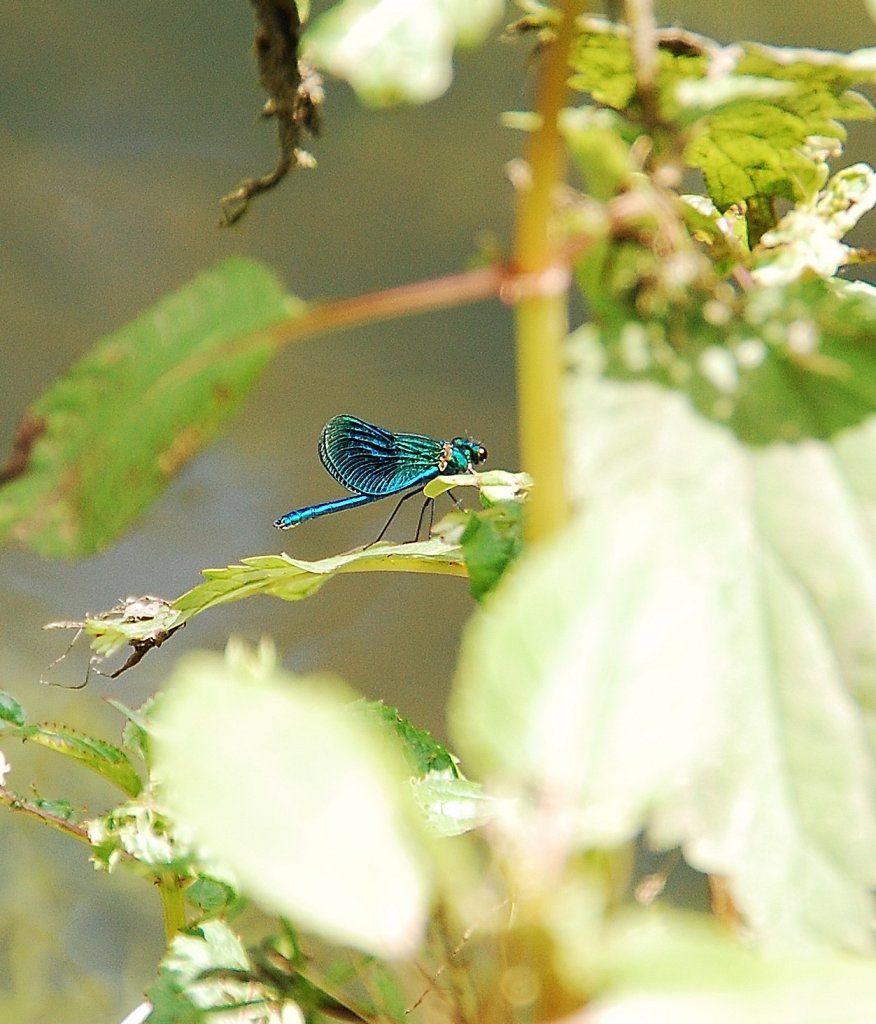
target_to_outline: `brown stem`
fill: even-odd
[[[636,93],[646,127],[653,133],[661,124],[657,86],[657,32],[652,0],[625,0],[625,17],[631,31],[631,47],[636,85]]]
[[[354,326],[453,307],[501,295],[507,274],[503,267],[495,265],[440,278],[427,280],[336,301],[310,304],[305,314],[276,325],[270,332],[278,344],[287,344],[315,335]]]

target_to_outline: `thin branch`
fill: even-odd
[[[276,325],[270,332],[279,344],[286,344],[319,334],[365,324],[454,307],[499,296],[507,279],[506,271],[501,266],[491,266],[435,279],[430,279],[336,301],[311,304],[303,315]]]
[[[19,811],[36,818],[45,824],[87,845],[91,845],[86,828],[23,798],[18,796],[5,788],[0,788],[0,801],[12,810]]]
[[[657,86],[658,56],[657,44],[658,40],[652,0],[625,0],[625,18],[631,31],[631,47],[636,88],[636,94],[645,124],[649,131],[654,132],[662,123]]]

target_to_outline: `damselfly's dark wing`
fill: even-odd
[[[362,494],[380,497],[423,485],[440,474],[446,446],[443,442],[418,434],[395,433],[350,415],[337,415],[326,423],[319,440],[319,455],[324,466],[337,481],[349,490]]]

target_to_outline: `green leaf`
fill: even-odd
[[[455,45],[473,46],[480,43],[502,15],[505,5],[504,0],[400,0],[341,0],[328,11],[315,19],[305,34],[306,55],[317,65],[348,81],[363,102],[381,107],[399,103],[422,103],[436,98],[446,91],[452,81],[452,58]]]
[[[269,910],[336,941],[389,957],[413,953],[421,940],[430,883],[430,863],[425,845],[416,839],[416,815],[402,765],[381,732],[347,704],[347,695],[328,679],[299,680],[280,672],[265,649],[257,657],[231,650],[227,660],[204,654],[188,656],[180,663],[156,715],[155,769],[165,781],[165,797],[219,862],[229,866],[243,890]]]
[[[428,572],[464,576],[465,571],[459,546],[437,538],[422,542],[403,544],[375,544],[366,548],[313,562],[292,558],[285,554],[245,558],[237,565],[202,571],[207,581],[178,598],[172,605],[180,614],[178,621],[185,621],[210,607],[246,598],[255,594],[266,594],[290,601],[303,599],[315,593],[331,578],[341,573],[377,571]]]
[[[686,32],[667,30],[658,33],[658,92],[661,117],[688,127],[689,137],[684,156],[688,165],[702,169],[710,195],[721,211],[734,204],[750,203],[750,216],[762,215],[767,201],[780,197],[795,200],[809,200],[827,179],[826,158],[839,147],[824,145],[832,139],[839,143],[846,137],[842,122],[873,117],[870,103],[851,89],[876,82],[876,50],[861,50],[846,54],[814,50],[769,47],[749,42],[722,47],[712,40]],[[571,56],[572,86],[588,93],[597,101],[636,119],[635,82],[627,28],[587,19]]]
[[[388,727],[400,743],[402,752],[412,773],[419,776],[424,776],[434,773],[445,773],[453,777],[458,777],[457,759],[441,744],[436,741],[427,730],[419,729],[400,714],[396,708],[389,706],[380,701],[362,701],[354,707],[361,707],[368,716]]]
[[[506,502],[485,510],[469,518],[461,539],[470,579],[470,589],[473,597],[480,601],[493,590],[509,566],[519,555],[523,548],[523,506],[516,502]]]
[[[502,784],[569,810],[569,850],[623,844],[645,828],[662,847],[682,845],[689,862],[704,872],[727,876],[735,901],[760,939],[775,944],[834,943],[863,948],[871,942],[870,886],[876,874],[873,746],[876,681],[876,495],[872,470],[876,417],[827,441],[747,449],[731,433],[698,417],[683,396],[652,385],[622,385],[581,374],[574,386],[570,474],[584,511],[563,536],[525,553],[467,629],[452,705],[452,726],[458,750],[471,769]]]
[[[216,1011],[233,1004],[236,998],[243,1005],[249,996],[257,998],[259,994],[245,977],[235,982],[228,974],[210,977],[218,972],[246,972],[251,965],[241,941],[223,921],[206,921],[189,933],[176,935],[162,962],[158,980],[148,993],[154,1008],[148,1020],[157,1024],[201,1024],[216,1018]],[[268,1007],[258,1007],[264,1014],[261,1019],[272,1024],[282,1024],[279,1017],[268,1014]]]
[[[117,673],[135,664],[151,649],[160,646],[193,616],[216,606],[262,594],[290,601],[300,600],[315,594],[331,577],[350,572],[414,572],[466,576],[466,570],[458,540],[463,530],[457,526],[452,532],[452,541],[436,535],[424,542],[397,544],[374,544],[365,548],[313,562],[294,559],[285,554],[244,558],[240,564],[202,571],[207,581],[182,595],[173,602],[149,595],[127,599],[108,611],[90,615],[84,621],[53,624],[67,628],[84,628],[90,637],[95,660],[103,660],[126,646],[133,648],[127,661]]]
[[[4,691],[0,691],[0,721],[12,723],[14,725],[24,725],[26,720],[24,710],[17,700]]]
[[[74,821],[78,817],[76,809],[71,801],[61,798],[53,800],[42,799],[38,797],[34,797],[27,802],[34,807],[64,821]]]
[[[876,332],[876,291],[866,285],[811,279],[776,288],[755,288],[740,297],[725,289],[711,293],[691,288],[688,296],[646,324],[609,314],[601,331],[589,325],[577,333],[583,363],[619,380],[650,379],[685,392],[704,415],[730,427],[742,440],[757,445],[810,438],[826,439],[862,422],[876,409],[876,349],[871,342]]]
[[[759,285],[768,286],[791,284],[810,272],[825,278],[830,277],[853,259],[854,249],[840,241],[876,203],[876,174],[867,164],[857,164],[842,170],[832,177],[824,189],[810,201],[803,202],[788,212],[774,229],[763,235],[756,250],[752,275]]]
[[[177,471],[231,420],[277,349],[268,328],[292,316],[296,309],[272,274],[256,263],[232,258],[199,277],[125,327],[101,341],[26,411],[19,433],[19,455],[0,491],[0,539],[16,539],[45,556],[79,557],[105,548],[160,492]]]
[[[633,104],[636,85],[628,28],[593,18],[587,18],[580,21],[582,27],[570,55],[570,65],[573,71],[570,81],[572,87],[590,94],[598,103],[624,112]],[[664,37],[658,51],[658,80],[663,117],[670,119],[678,113],[678,106],[674,99],[676,87],[687,79],[701,80],[709,70],[710,60],[721,48],[714,41],[689,33],[683,33],[683,40],[674,46]]]
[[[142,790],[142,781],[134,767],[123,751],[114,745],[95,737],[89,736],[62,725],[33,724],[11,729],[7,734],[38,744],[78,761],[130,796],[135,796]]]
[[[239,897],[235,890],[225,882],[207,876],[201,875],[185,889],[185,899],[205,917],[216,917],[227,912],[240,902]]]
[[[429,830],[435,835],[446,837],[459,835],[481,825],[489,818],[494,806],[492,799],[484,793],[482,785],[463,778],[458,767],[458,759],[443,746],[435,741],[427,731],[416,728],[395,709],[379,701],[372,702],[360,701],[355,707],[361,708],[370,716],[389,728],[401,744],[402,751],[413,775],[409,780],[413,797]]]
[[[190,837],[163,808],[157,805],[151,793],[143,792],[139,799],[134,799],[114,809],[109,814],[88,821],[89,839],[94,849],[94,863],[110,872],[124,854],[146,868],[151,878],[158,871],[170,871],[184,875],[191,863],[193,855]]]

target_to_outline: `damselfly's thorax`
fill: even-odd
[[[441,462],[439,460],[439,469],[441,473],[449,472],[454,473],[471,471],[472,467],[486,461],[488,454],[485,448],[478,443],[467,438],[457,437],[450,442],[444,442]]]

